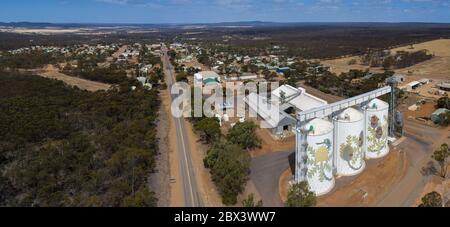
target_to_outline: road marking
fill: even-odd
[[[185,174],[187,174],[187,180],[189,195],[190,193],[191,204],[186,204],[187,206],[191,205],[195,207],[200,205],[201,204],[197,204],[197,200],[195,199],[193,187],[192,186],[190,168],[187,154],[185,141],[183,133],[182,122],[180,118],[178,118],[172,117],[174,118],[176,123],[177,123],[177,129],[180,139],[182,151],[184,158],[184,163]],[[174,81],[173,72],[172,73],[173,68],[168,60],[167,55],[165,55],[166,70],[169,72],[169,76],[171,85],[173,85]],[[170,96],[173,101],[173,98],[171,94]],[[186,192],[186,190],[183,191]]]

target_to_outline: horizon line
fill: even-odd
[[[234,23],[250,23],[283,24],[345,24],[343,23],[352,24],[359,24],[363,23],[370,24],[450,24],[450,22],[435,22],[413,21],[400,21],[396,22],[382,21],[290,21],[286,22],[274,21],[268,21],[251,20],[247,21],[232,21],[210,22],[164,22],[156,23],[134,22],[55,22],[21,21],[12,21],[6,22],[1,20],[0,23],[5,24],[17,24],[21,23],[38,24],[44,24],[67,25],[73,24],[78,25],[206,25],[211,24]]]

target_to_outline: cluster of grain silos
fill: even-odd
[[[361,173],[365,167],[365,159],[371,159],[383,157],[389,152],[388,141],[388,113],[389,105],[378,99],[373,99],[359,110],[355,108],[350,108],[346,109],[333,118],[333,122],[323,119],[314,119],[304,125],[307,132],[307,171],[306,178],[312,191],[319,195],[325,194],[333,189],[335,182],[335,175],[340,176],[352,176]]]

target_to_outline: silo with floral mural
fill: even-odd
[[[366,151],[365,155],[367,159],[373,159],[380,158],[385,156],[389,153],[388,138],[388,124],[389,104],[385,102],[378,99],[373,99],[364,107],[365,111],[365,116],[366,137],[365,135],[366,143]]]
[[[334,118],[336,145],[335,159],[337,175],[342,176],[351,176],[356,175],[363,171],[365,167],[364,152],[364,114],[359,110],[352,108],[348,108]]]
[[[307,142],[307,180],[310,186],[310,189],[318,195],[323,195],[331,191],[335,184],[335,179],[333,173],[333,131],[334,127],[331,122],[323,119],[314,119],[305,125],[305,129],[308,131]]]

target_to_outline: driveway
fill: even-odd
[[[291,167],[290,163],[294,163],[295,156],[295,152],[290,151],[288,152],[279,152],[266,155],[258,157],[252,159],[251,164],[251,172],[250,177],[261,197],[265,207],[282,207],[283,204],[279,195],[279,179],[282,173]]]

